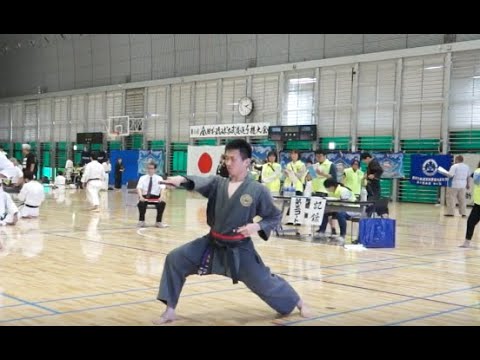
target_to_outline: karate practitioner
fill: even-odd
[[[39,216],[39,208],[41,204],[45,198],[44,189],[43,185],[34,179],[34,174],[29,171],[24,171],[24,184],[18,196],[18,199],[23,202],[23,206],[20,211],[20,217],[25,218],[34,218]]]
[[[109,173],[110,173],[112,169],[109,158],[106,161],[102,163],[102,164],[104,171],[104,179],[103,190],[108,190],[109,186]]]
[[[63,172],[61,171],[59,171],[57,176],[55,177],[54,188],[65,189],[65,187],[67,179],[63,176]]]
[[[170,252],[166,257],[157,299],[166,304],[166,311],[153,323],[162,324],[176,319],[175,309],[187,276],[194,274],[206,275],[217,274],[231,277],[234,284],[241,281],[271,307],[282,315],[290,314],[297,306],[302,316],[308,316],[308,311],[303,301],[294,289],[283,278],[271,273],[255,250],[250,236],[258,233],[262,239],[267,240],[272,230],[279,225],[281,218],[280,210],[274,206],[272,197],[268,189],[247,176],[253,149],[245,140],[236,139],[226,145],[226,163],[230,178],[224,178],[217,176],[204,177],[190,176],[186,177],[178,176],[167,178],[167,183],[174,186],[182,186],[189,190],[194,190],[208,198],[207,211],[207,222],[211,229],[209,233]],[[255,224],[252,219],[258,215],[263,219]]]
[[[93,212],[99,212],[99,193],[103,185],[104,177],[105,175],[103,166],[97,160],[97,153],[93,152],[91,155],[91,160],[86,166],[82,178],[83,187],[86,189],[87,197],[88,200],[93,207],[90,210]]]
[[[15,225],[18,220],[18,209],[12,199],[10,195],[3,190],[3,185],[0,179],[0,225]]]
[[[5,153],[0,152],[0,179],[10,179],[10,180],[18,174],[17,170],[13,163],[5,156]]]

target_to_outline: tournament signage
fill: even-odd
[[[326,206],[326,199],[321,197],[311,197],[308,202],[306,197],[292,197],[290,203],[289,221],[295,224],[305,224],[311,226],[319,226],[323,223],[323,218]]]
[[[411,177],[410,182],[415,185],[436,186],[447,186],[449,178],[442,174],[439,170],[439,168],[449,169],[451,164],[451,155],[423,155],[413,154],[411,157]]]
[[[203,138],[226,137],[240,137],[253,136],[257,137],[268,136],[269,123],[243,123],[241,124],[224,124],[210,125],[194,126],[190,126],[190,138]]]

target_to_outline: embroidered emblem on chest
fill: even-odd
[[[242,206],[247,207],[251,206],[253,202],[253,199],[251,195],[247,194],[243,194],[240,198],[240,204],[241,202]]]

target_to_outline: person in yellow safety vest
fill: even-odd
[[[253,158],[249,168],[249,175],[254,181],[258,181],[260,180],[261,170],[261,165],[257,165]]]
[[[465,239],[464,243],[459,247],[465,248],[469,248],[471,245],[471,240],[473,236],[474,230],[476,226],[480,220],[480,161],[478,166],[472,175],[473,179],[473,188],[472,193],[474,205],[471,211],[467,221],[467,227]]]
[[[342,183],[352,191],[355,196],[359,199],[360,197],[361,189],[364,182],[363,175],[365,174],[359,169],[360,165],[359,160],[355,159],[351,162],[351,167],[344,170],[343,179]]]
[[[335,165],[331,161],[327,159],[327,153],[323,150],[316,150],[315,155],[317,163],[313,165],[314,170],[315,178],[312,179],[312,189],[313,195],[323,197],[327,196],[327,191],[324,186],[324,182],[328,179],[333,179],[331,180],[337,181],[337,174]],[[336,235],[335,219],[335,215],[330,217],[329,223],[331,228],[332,235]],[[316,231],[320,233],[320,230]]]
[[[312,189],[314,193],[325,196],[327,192],[324,186],[324,182],[328,179],[332,179],[335,181],[337,181],[336,167],[331,161],[327,159],[326,152],[323,150],[316,150],[315,155],[317,163],[313,165],[315,170],[316,176],[312,181]]]
[[[280,186],[281,184],[280,179],[282,174],[281,171],[281,165],[277,161],[277,157],[276,152],[270,151],[267,156],[267,163],[262,165],[261,179],[263,184],[269,189],[272,194],[277,195],[280,193]]]
[[[329,196],[343,201],[354,202],[356,201],[356,198],[352,191],[346,187],[338,183],[332,179],[328,179],[324,181],[324,185],[328,192]],[[344,211],[340,211],[336,213],[336,217],[338,221],[340,229],[340,236],[333,236],[332,238],[337,241],[337,244],[344,245],[345,241],[346,232],[347,226],[347,220],[351,218],[352,214]],[[325,212],[324,215],[323,221],[320,227],[320,233],[317,237],[322,239],[326,238],[325,233],[330,213]]]
[[[284,188],[292,186],[296,189],[296,195],[302,196],[303,192],[303,186],[304,178],[306,174],[306,168],[303,162],[299,158],[299,150],[291,150],[290,156],[292,161],[287,164],[284,170],[284,173],[286,177],[284,181]]]

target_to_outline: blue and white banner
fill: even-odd
[[[156,151],[146,150],[140,150],[138,160],[138,173],[143,175],[147,173],[146,167],[149,162],[153,162],[157,164],[157,174],[164,177],[165,161],[165,155],[163,150]]]
[[[410,182],[415,185],[436,186],[447,186],[449,178],[441,174],[438,170],[440,166],[445,169],[449,169],[451,165],[451,155],[427,155],[413,154],[411,157],[411,177]]]
[[[356,160],[360,161],[360,152],[347,152],[349,153],[341,152],[336,152],[327,154],[327,159],[331,161],[336,168],[337,176],[337,181],[340,181],[342,179],[345,169],[351,167],[352,160]]]
[[[402,152],[394,153],[379,153],[373,152],[373,156],[377,159],[384,171],[381,178],[393,179],[394,178],[404,178],[403,161],[404,155]]]
[[[309,160],[313,165],[316,162],[315,155],[316,154],[312,151],[305,151],[300,154],[300,160],[306,164]]]
[[[274,150],[273,146],[256,145],[252,145],[252,158],[256,163],[261,164],[265,163],[267,160],[267,156],[270,151]]]
[[[279,162],[283,170],[285,168],[287,164],[291,161],[290,158],[290,152],[288,151],[281,151],[279,154]]]

